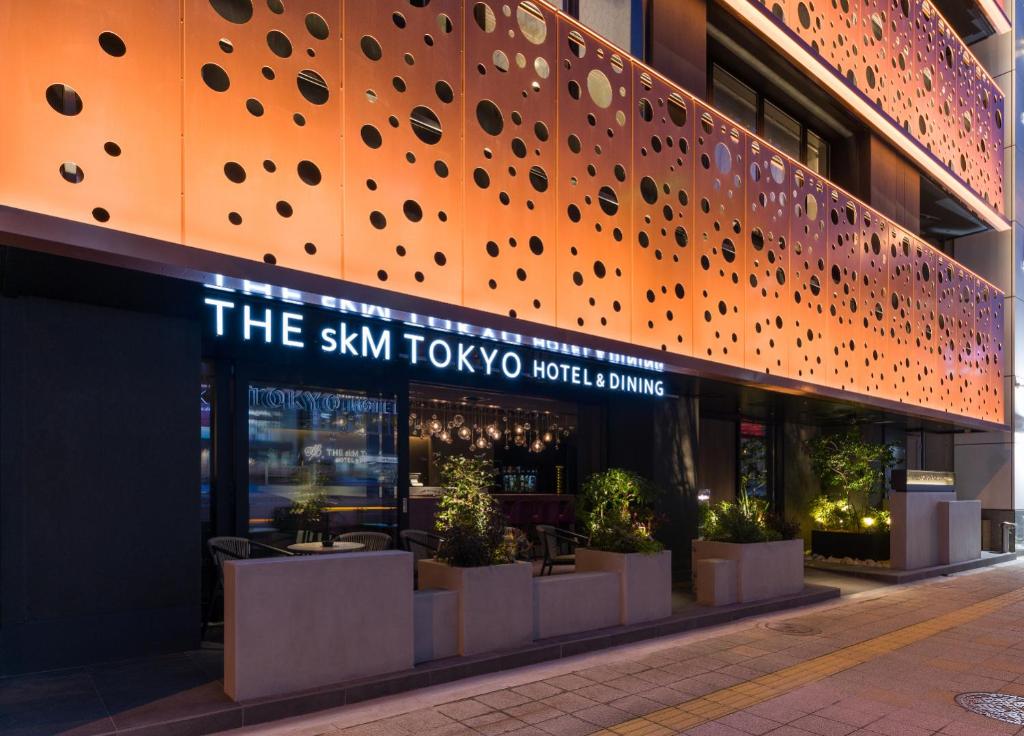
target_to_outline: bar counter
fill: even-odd
[[[575,496],[570,494],[526,493],[493,493],[510,525],[525,529],[541,523],[563,528],[571,528],[575,520]],[[413,529],[432,530],[440,498],[436,495],[409,495],[409,527]]]

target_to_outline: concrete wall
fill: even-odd
[[[200,335],[197,323],[135,312],[23,297],[0,299],[0,675],[187,648],[197,644],[200,623],[199,408]]]

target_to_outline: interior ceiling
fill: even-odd
[[[463,387],[437,384],[413,383],[410,387],[410,399],[411,403],[436,401],[460,407],[512,411],[547,413],[560,416],[576,416],[576,405],[543,397],[525,396],[520,394],[480,390],[474,387]]]
[[[924,431],[938,433],[960,433],[972,431],[952,424],[934,421],[854,403],[797,395],[779,393],[754,387],[695,378],[685,378],[680,387],[681,393],[699,398],[701,415],[728,418],[740,417],[751,420],[770,420],[825,427],[839,427],[859,425],[891,425],[904,428],[908,431]]]
[[[920,213],[920,236],[934,245],[940,245],[945,241],[970,235],[987,230],[987,226],[983,223],[953,197],[927,177],[921,176]]]

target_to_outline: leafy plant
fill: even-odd
[[[436,530],[442,538],[437,555],[438,559],[456,567],[475,567],[508,563],[514,560],[514,550],[505,540],[505,521],[494,499],[487,490],[493,484],[495,472],[490,462],[472,457],[452,456],[444,461],[440,469],[441,480],[444,490],[439,503],[439,510],[436,521]]]
[[[812,441],[810,447],[812,466],[821,483],[823,492],[812,504],[811,517],[821,529],[855,531],[888,531],[888,514],[880,509],[885,493],[885,472],[895,462],[892,448],[886,444],[869,442],[862,439],[855,429],[843,434],[822,436]]]
[[[657,495],[655,487],[639,475],[630,471],[614,468],[590,476],[584,484],[578,500],[578,513],[589,537],[591,548],[612,552],[652,554],[661,550],[663,546],[651,537],[655,520],[654,505]]]
[[[800,533],[799,525],[785,520],[770,513],[767,501],[752,497],[742,491],[735,502],[722,501],[714,507],[709,507],[705,514],[702,526],[704,538],[708,540],[744,544],[776,541],[796,538]]]
[[[274,526],[283,531],[325,531],[329,520],[328,515],[325,510],[330,504],[324,485],[325,473],[316,462],[298,467],[295,479],[302,484],[290,507],[274,509]]]

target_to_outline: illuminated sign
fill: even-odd
[[[474,340],[457,335],[427,332],[407,325],[369,324],[338,318],[336,314],[319,315],[307,321],[307,314],[286,307],[263,303],[256,305],[218,297],[208,297],[203,301],[209,310],[214,336],[294,350],[312,350],[325,355],[382,362],[401,360],[412,366],[433,368],[438,371],[498,378],[508,381],[528,380],[618,393],[662,397],[667,392],[662,376],[621,370],[616,366],[586,364],[542,354],[527,354],[522,345],[493,341]]]

